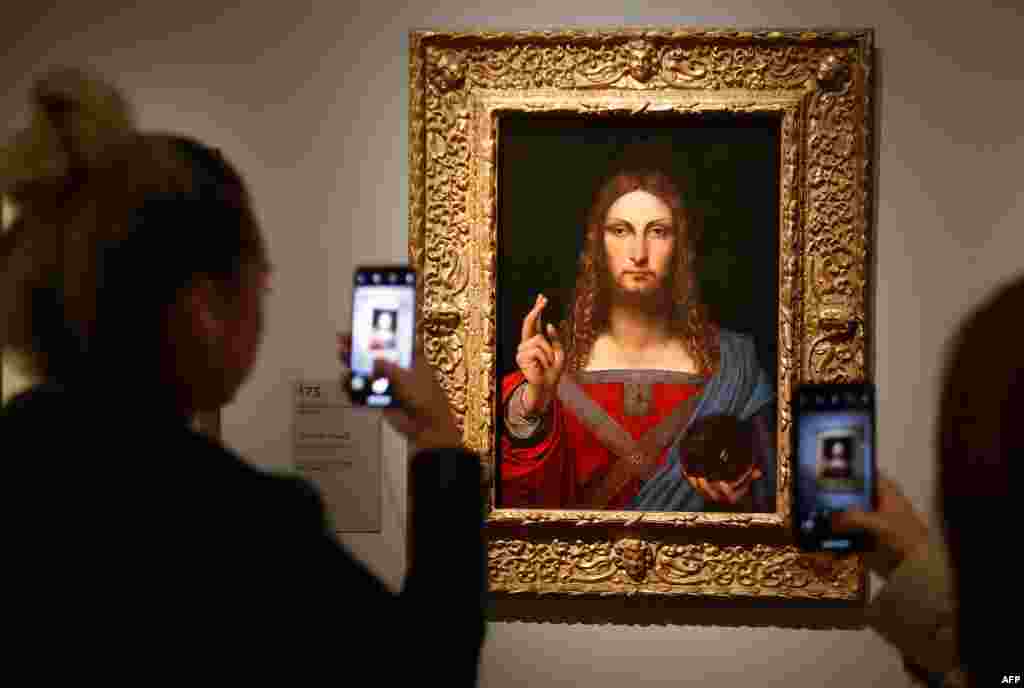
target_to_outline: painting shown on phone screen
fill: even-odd
[[[777,326],[779,118],[767,116],[704,113],[700,117],[556,118],[518,115],[501,118],[499,159],[498,385],[501,405],[497,433],[499,506],[664,511],[774,512],[776,495],[775,416]]]

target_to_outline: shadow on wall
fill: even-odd
[[[739,627],[767,627],[820,630],[854,630],[866,627],[863,606],[858,602],[826,604],[810,601],[721,600],[691,599],[659,596],[600,598],[594,597],[548,598],[501,596],[492,601],[490,621],[600,625]]]

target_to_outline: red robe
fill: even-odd
[[[556,397],[548,411],[542,440],[521,441],[502,433],[500,469],[502,494],[500,505],[507,508],[528,507],[557,508],[591,508],[581,502],[584,487],[602,480],[615,457],[565,403]],[[653,384],[649,415],[626,415],[624,405],[624,383],[581,383],[580,387],[613,419],[636,440],[672,412],[674,407],[702,391],[702,384]],[[626,507],[640,491],[641,481],[634,479],[613,496],[605,508],[618,509]],[[520,371],[504,376],[502,383],[502,409],[506,408],[511,394],[525,378]],[[667,446],[661,453],[658,466],[664,464],[669,450]]]

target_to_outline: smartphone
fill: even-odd
[[[350,367],[352,373],[348,383],[348,392],[354,404],[376,407],[390,407],[398,405],[389,378],[373,376],[374,360],[386,359],[406,368],[412,368],[414,343],[416,282],[415,272],[407,266],[361,266],[354,271],[352,319],[352,341]]]
[[[832,532],[830,521],[832,513],[850,509],[873,510],[877,503],[876,487],[877,477],[875,458],[875,390],[872,384],[830,384],[826,385],[803,385],[796,390],[792,399],[792,410],[794,441],[794,533],[797,544],[802,550],[844,552],[866,550],[871,544],[868,534],[863,532]]]

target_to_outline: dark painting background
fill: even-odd
[[[773,381],[776,367],[777,306],[779,118],[771,115],[703,115],[619,119],[514,115],[501,118],[498,160],[498,376],[514,371],[522,321],[540,291],[551,300],[544,313],[545,321],[561,322],[569,306],[587,210],[598,185],[621,156],[636,157],[638,150],[657,156],[658,163],[680,181],[686,203],[703,215],[704,235],[698,250],[698,275],[704,300],[721,326],[755,336],[760,362]]]

